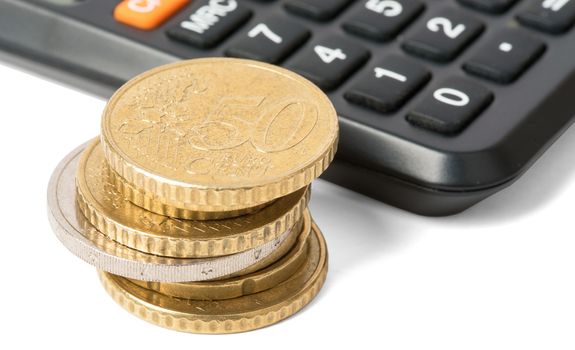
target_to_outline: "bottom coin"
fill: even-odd
[[[325,241],[318,227],[313,223],[311,235],[308,240],[308,252],[307,259],[295,273],[281,284],[261,292],[231,299],[216,301],[201,301],[171,297],[135,284],[124,278],[101,271],[99,273],[102,283],[107,291],[116,302],[133,314],[145,320],[160,326],[175,330],[196,333],[234,333],[248,331],[264,327],[278,322],[298,312],[315,297],[323,285],[327,272],[327,250]]]

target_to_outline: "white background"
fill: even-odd
[[[316,181],[312,198],[312,213],[327,238],[330,256],[330,271],[326,285],[316,300],[296,316],[268,328],[244,334],[219,336],[185,334],[159,328],[138,319],[116,305],[101,288],[94,269],[68,252],[52,233],[47,220],[46,187],[52,171],[62,157],[78,145],[97,135],[104,101],[4,66],[0,65],[0,150],[2,195],[0,200],[1,234],[0,272],[2,277],[0,321],[0,349],[32,347],[74,349],[128,348],[133,349],[254,349],[266,347],[272,349],[359,347],[390,349],[575,349],[575,243],[573,211],[575,199],[575,128],[571,128],[516,184],[460,215],[444,218],[425,218],[399,210],[323,181]]]

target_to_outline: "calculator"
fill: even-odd
[[[323,178],[393,205],[422,215],[441,216],[458,213],[514,182],[574,120],[575,110],[575,0],[201,0],[0,0],[0,49],[2,58],[103,96],[109,96],[128,79],[155,66],[183,59],[222,56],[252,59],[283,66],[304,76],[325,91],[339,112],[341,132],[339,150],[335,162]]]

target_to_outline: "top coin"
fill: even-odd
[[[332,160],[336,150],[339,130],[336,111],[327,96],[311,82],[292,72],[275,66],[248,60],[225,58],[211,58],[185,61],[160,67],[144,73],[128,82],[113,95],[104,111],[102,123],[102,143],[109,165],[128,183],[152,195],[159,201],[178,208],[205,206],[230,207],[258,205],[295,191],[306,186],[323,172]]]

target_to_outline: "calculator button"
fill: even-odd
[[[518,21],[524,25],[546,32],[554,34],[560,34],[570,29],[575,22],[575,0],[537,0],[524,12],[520,13],[517,17]]]
[[[406,116],[407,120],[413,125],[443,134],[447,135],[457,133],[461,131],[470,123],[493,101],[493,95],[490,91],[478,84],[462,78],[451,78],[433,89],[431,95],[424,99],[422,103]]]
[[[294,14],[320,21],[325,21],[331,19],[336,16],[348,5],[353,1],[351,0],[293,0],[285,3],[285,8]]]
[[[299,23],[283,18],[271,18],[265,21],[255,23],[245,34],[226,51],[226,55],[236,57],[252,59],[263,61],[270,63],[278,63],[290,54],[305,42],[310,37],[310,31],[301,26]]]
[[[425,21],[422,28],[412,36],[405,41],[402,46],[404,50],[411,54],[416,55],[431,60],[441,62],[447,62],[452,60],[483,31],[484,25],[478,20],[471,16],[459,11],[452,9],[447,9],[439,14]]]
[[[471,8],[481,11],[489,13],[498,14],[502,13],[506,11],[518,1],[516,0],[457,0],[462,4]]]
[[[396,111],[410,98],[430,80],[431,74],[422,66],[408,59],[398,56],[389,56],[380,62],[370,70],[366,70],[358,79],[358,83],[353,86],[344,96],[349,102],[384,113],[388,113]]]
[[[175,26],[168,30],[167,35],[172,39],[202,48],[209,48],[215,46],[226,38],[230,34],[249,19],[252,15],[251,11],[241,5],[238,0],[205,0],[197,2],[191,13],[183,20]]]
[[[478,52],[471,60],[464,64],[463,69],[470,73],[496,82],[505,84],[510,83],[518,78],[520,74],[528,68],[534,61],[538,59],[545,49],[545,44],[540,40],[519,29],[508,29],[497,34],[495,38],[490,41],[483,47]]]
[[[343,27],[347,32],[378,41],[388,41],[393,39],[410,23],[422,12],[424,6],[420,1],[412,0],[368,0],[362,2],[357,11],[348,19],[343,23]]]
[[[319,41],[300,53],[289,67],[293,70],[308,78],[324,90],[332,90],[336,88],[356,70],[369,59],[370,53],[366,49],[359,45],[353,40],[332,36]]]
[[[190,1],[188,0],[125,0],[118,4],[114,10],[113,14],[116,21],[139,29],[148,30],[156,28],[173,15]]]

